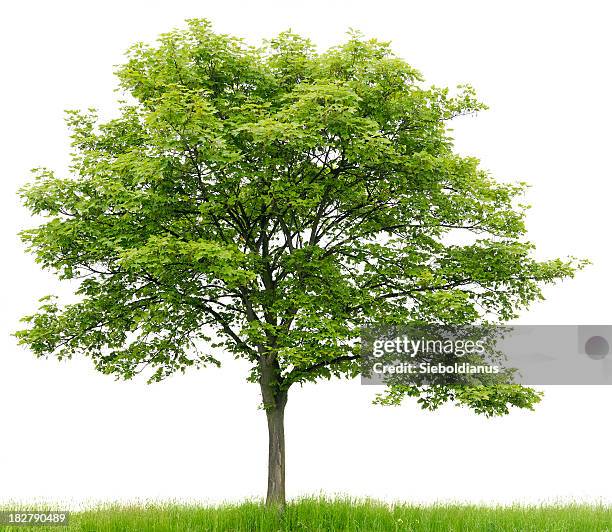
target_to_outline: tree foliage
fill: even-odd
[[[185,28],[163,35],[155,45],[137,44],[117,72],[125,97],[117,117],[102,123],[93,111],[67,113],[74,151],[70,175],[58,177],[49,169],[35,169],[35,179],[20,191],[26,206],[46,222],[21,234],[39,263],[65,279],[78,280],[77,302],[63,306],[48,296],[17,337],[37,355],[90,356],[100,371],[129,379],[146,368],[152,381],[189,368],[220,364],[212,345],[252,362],[251,380],[261,380],[263,368],[271,369],[271,387],[285,391],[294,383],[359,374],[359,327],[376,321],[469,324],[491,315],[506,320],[541,296],[541,285],[571,275],[580,262],[559,260],[535,261],[532,244],[525,239],[524,208],[519,203],[525,185],[497,183],[473,158],[455,154],[447,123],[453,118],[485,109],[468,85],[456,90],[426,86],[420,73],[394,54],[389,44],[350,33],[345,43],[318,54],[309,40],[288,31],[256,48],[230,36],[214,33],[206,20],[189,20]],[[485,414],[503,414],[510,405],[529,408],[540,396],[528,388],[501,383],[495,387],[470,388],[397,386],[378,401],[395,405],[405,396],[418,397],[424,407],[433,408],[451,400]]]

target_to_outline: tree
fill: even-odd
[[[161,35],[156,45],[136,44],[117,73],[124,96],[118,117],[102,123],[93,111],[67,113],[74,151],[70,175],[61,178],[44,168],[34,170],[35,179],[20,191],[26,207],[47,221],[20,234],[40,265],[77,282],[77,302],[61,305],[49,295],[16,336],[38,356],[55,355],[60,359],[82,354],[92,358],[98,371],[128,379],[144,371],[153,382],[188,368],[220,364],[213,346],[253,363],[248,380],[259,383],[269,431],[268,504],[285,503],[284,412],[291,385],[331,377],[353,377],[359,374],[359,328],[378,321],[402,323],[412,320],[456,324],[474,323],[490,314],[504,321],[541,296],[541,285],[573,274],[580,261],[535,261],[532,246],[525,238],[524,207],[517,203],[525,185],[496,183],[472,158],[455,155],[447,124],[452,118],[484,109],[469,86],[460,87],[454,96],[446,88],[426,87],[420,74],[392,52],[389,44],[350,33],[345,43],[318,55],[310,41],[288,31],[256,48],[236,38],[214,33],[206,20],[188,20],[186,28]],[[451,400],[487,415],[505,414],[511,406],[530,408],[540,399],[536,391],[501,381],[492,387],[394,385],[377,401],[394,404],[411,395],[429,410]]]

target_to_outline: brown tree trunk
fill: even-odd
[[[282,388],[278,363],[275,357],[269,355],[261,357],[260,364],[260,381],[263,403],[267,418],[269,440],[268,469],[268,483],[266,503],[269,506],[277,506],[284,507],[286,501],[285,494],[285,449],[284,426],[284,413],[287,400],[287,390]]]
[[[285,490],[285,448],[284,425],[284,413],[287,397],[287,392],[277,393],[276,404],[266,409],[269,440],[268,469],[268,481],[266,503],[269,506],[279,506],[284,507],[286,501]]]

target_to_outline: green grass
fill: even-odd
[[[329,531],[389,532],[398,531],[539,531],[612,531],[612,507],[579,505],[491,507],[456,505],[415,506],[400,504],[389,506],[379,502],[345,499],[306,498],[290,502],[282,514],[255,502],[215,507],[169,504],[157,504],[133,506],[108,505],[70,514],[70,527],[0,527],[4,531],[24,531],[135,532],[171,532],[228,531],[232,532]]]

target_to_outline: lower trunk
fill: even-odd
[[[286,501],[285,492],[285,450],[284,427],[284,412],[287,399],[287,391],[283,392],[277,392],[273,404],[269,404],[266,409],[269,439],[268,470],[268,482],[266,504],[269,506],[284,506]]]

